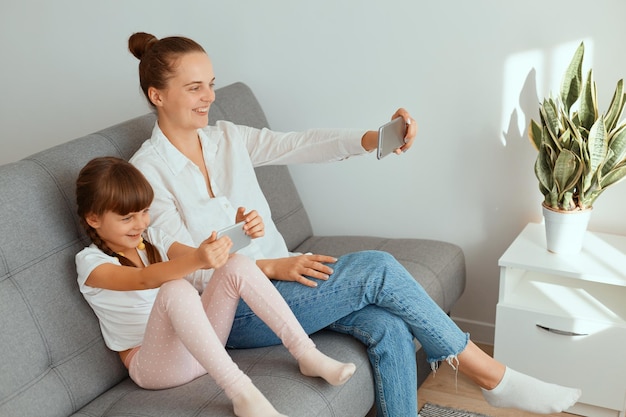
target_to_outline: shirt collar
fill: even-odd
[[[210,126],[208,126],[202,129],[198,129],[198,135],[200,139],[203,151],[204,156],[207,161],[214,160],[218,149],[219,143],[223,138],[222,132],[215,129]],[[212,137],[210,140],[208,134],[210,130]]]
[[[183,170],[187,164],[193,164],[190,160],[177,149],[167,138],[160,128],[157,121],[154,127],[151,139],[152,144],[157,152],[161,157],[166,165],[170,168],[174,175],[178,175]],[[198,130],[198,134],[202,145],[204,156],[210,160],[214,159],[218,147],[215,141],[210,140],[203,128]],[[208,127],[204,129],[210,129]]]

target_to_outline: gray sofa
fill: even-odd
[[[150,134],[155,121],[154,114],[148,114],[43,151],[17,162],[0,166],[0,332],[0,417],[84,416],[164,416],[232,416],[232,407],[222,391],[206,376],[178,388],[160,391],[139,389],[129,378],[117,355],[105,348],[96,318],[78,290],[75,274],[74,255],[88,243],[75,214],[74,182],[80,168],[93,157],[108,155],[129,158]],[[430,240],[339,236],[329,237],[315,236],[286,166],[258,168],[259,179],[273,210],[273,217],[291,250],[338,255],[363,249],[378,249],[390,252],[407,268],[444,310],[449,311],[465,288],[464,254],[456,245]],[[371,412],[374,400],[372,375],[365,348],[350,337],[325,330],[312,336],[320,349],[329,355],[358,365],[355,376],[343,387],[333,387],[319,380],[300,376],[295,362],[282,346],[230,351],[235,360],[280,411],[292,417],[305,416],[363,417]],[[224,119],[257,127],[268,126],[262,109],[248,87],[238,82],[218,90],[216,103],[211,108],[211,120]],[[422,350],[416,344],[420,383],[429,372]]]

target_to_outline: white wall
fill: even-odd
[[[409,108],[421,127],[414,150],[401,157],[377,161],[373,156],[330,165],[291,167],[317,233],[328,234],[344,233],[443,239],[459,244],[467,255],[468,283],[466,293],[453,312],[456,320],[479,340],[491,340],[498,286],[497,259],[527,222],[541,220],[539,195],[532,168],[535,155],[524,134],[528,114],[535,115],[538,98],[558,89],[558,80],[576,46],[583,39],[588,46],[587,67],[593,62],[602,108],[606,108],[617,79],[626,75],[626,58],[622,47],[626,32],[623,21],[626,4],[620,0],[601,0],[592,4],[581,0],[528,0],[514,3],[495,0],[452,0],[433,2],[398,0],[372,2],[324,0],[308,1],[152,1],[26,0],[0,3],[0,127],[0,163],[10,162],[50,146],[147,112],[136,78],[137,61],[126,50],[127,37],[134,31],[149,31],[160,37],[175,34],[190,36],[203,44],[213,59],[219,86],[242,79],[254,89],[274,129],[294,130],[312,127],[348,127],[375,128],[387,120],[398,106]],[[620,184],[600,198],[592,218],[590,229],[626,234],[626,223],[622,214],[626,199],[626,184]]]

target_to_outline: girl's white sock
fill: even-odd
[[[350,379],[356,370],[356,366],[352,363],[346,363],[340,362],[327,356],[315,348],[311,348],[299,357],[298,361],[301,373],[306,376],[315,377],[321,377],[333,386],[342,385]]]
[[[251,382],[247,381],[239,393],[232,398],[234,414],[239,417],[288,417],[279,413],[275,409],[262,393]]]
[[[489,404],[495,407],[508,408],[513,408],[530,412],[541,414],[559,413],[573,406],[581,395],[581,391],[577,389],[565,387],[559,385],[548,383],[518,372],[507,367],[501,381],[494,389],[490,390],[482,389],[483,395]]]

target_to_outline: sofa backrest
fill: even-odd
[[[96,317],[84,300],[77,287],[74,257],[88,242],[79,224],[75,211],[75,179],[81,167],[94,157],[109,155],[128,159],[150,135],[155,122],[154,114],[148,114],[43,151],[19,161],[0,166],[0,416],[68,416],[128,376],[116,353],[107,350],[103,342]],[[269,201],[279,230],[284,233],[289,246],[293,248],[311,235],[311,226],[286,167],[263,167],[258,170],[259,181]],[[210,120],[224,119],[257,127],[267,127],[267,121],[257,100],[246,85],[238,83],[217,90],[217,99],[211,108]]]

